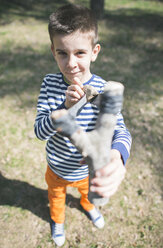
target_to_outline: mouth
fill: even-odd
[[[76,71],[78,72],[66,72],[67,75],[72,76],[76,75],[80,73],[80,71]]]
[[[66,71],[65,76],[70,83],[73,83],[75,78],[78,77],[76,78],[80,78],[80,77],[79,73],[81,72],[67,72]]]

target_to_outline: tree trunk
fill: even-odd
[[[94,13],[97,19],[101,19],[103,17],[104,13],[104,0],[90,0],[90,7],[91,9]]]

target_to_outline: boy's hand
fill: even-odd
[[[80,79],[76,77],[75,76],[74,81],[70,86],[68,86],[66,93],[66,97],[65,106],[67,109],[71,107],[83,97],[84,93],[83,89],[83,85],[80,80]]]
[[[110,163],[101,169],[97,171],[96,170],[96,174],[95,178],[92,179],[91,184],[90,190],[99,194],[100,196],[105,197],[109,197],[113,195],[117,190],[119,186],[124,178],[125,177],[126,169],[123,164],[121,157],[121,156],[118,150],[112,149],[111,152],[111,158]]]

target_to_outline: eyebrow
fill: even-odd
[[[66,49],[56,49],[56,52],[67,52]],[[78,51],[88,51],[88,49],[80,48],[78,49],[76,49],[75,52]]]
[[[62,49],[56,49],[57,52],[63,51],[61,52],[66,52],[66,50]]]

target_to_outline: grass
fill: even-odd
[[[79,193],[74,189],[68,189],[66,207],[66,239],[65,248],[120,248],[163,248],[163,223],[162,219],[163,213],[163,204],[162,200],[163,194],[162,143],[162,109],[163,103],[162,68],[163,48],[162,44],[163,8],[163,1],[153,1],[105,0],[105,16],[99,23],[99,34],[102,50],[97,61],[92,66],[92,71],[108,80],[122,81],[125,86],[125,97],[123,113],[126,124],[132,134],[133,140],[131,155],[127,165],[127,174],[125,179],[118,191],[110,200],[107,206],[101,209],[106,222],[106,229],[98,231],[94,228],[79,206]],[[57,67],[50,52],[50,44],[47,29],[48,16],[52,10],[69,1],[40,1],[0,0],[0,11],[0,107],[1,111],[0,124],[0,137],[1,141],[0,152],[0,185],[1,189],[0,196],[0,209],[1,213],[0,224],[1,233],[0,242],[0,247],[5,248],[50,248],[54,246],[50,236],[47,190],[44,178],[46,167],[45,153],[44,149],[45,143],[36,139],[33,132],[33,125],[35,120],[37,99],[40,89],[40,85],[45,74],[57,71]],[[68,2],[81,3],[89,5],[88,1],[74,1]]]

